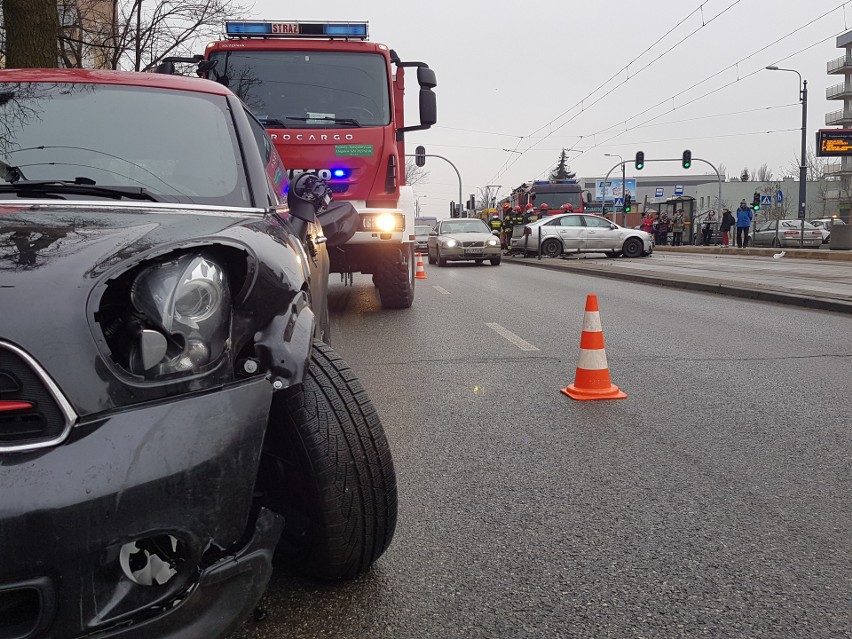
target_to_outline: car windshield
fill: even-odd
[[[441,234],[470,233],[491,233],[490,229],[480,220],[474,218],[469,220],[461,220],[445,222],[441,226]]]
[[[255,51],[217,52],[211,54],[210,59],[216,61],[215,73],[221,82],[232,89],[249,107],[258,118],[272,128],[344,128],[387,125],[390,121],[389,77],[385,58],[381,54],[367,53],[303,51]]]
[[[418,235],[428,235],[431,231],[432,227],[428,226],[415,226],[415,234]]]
[[[251,202],[226,99],[218,95],[129,86],[80,83],[0,83],[0,197],[16,197],[10,189],[41,181],[65,182],[69,198],[91,199],[93,194],[75,195],[72,189],[95,185],[99,188],[143,189],[159,201],[213,204],[227,206],[250,206]],[[50,186],[52,196],[63,185]]]
[[[569,204],[576,209],[580,208],[581,202],[581,193],[577,192],[552,192],[548,193],[534,192],[533,203],[537,209],[545,202],[551,210],[559,209],[565,204]]]

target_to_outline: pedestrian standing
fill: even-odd
[[[644,217],[641,223],[641,229],[645,232],[649,234],[653,234],[653,226],[654,220],[652,212],[647,212]]]
[[[669,219],[667,213],[662,212],[656,222],[656,234],[655,243],[659,246],[667,245],[667,237],[669,230]]]
[[[713,230],[717,222],[715,210],[711,209],[707,213],[702,225],[702,244],[706,246],[712,243]]]
[[[736,216],[736,242],[738,248],[747,248],[749,243],[749,231],[753,217],[753,212],[747,204],[745,200],[741,200]]]
[[[678,209],[674,214],[671,225],[672,235],[672,246],[681,246],[683,233],[685,227],[684,222],[684,214],[682,209]]]
[[[722,236],[722,247],[729,248],[729,241],[730,229],[735,225],[736,221],[731,212],[728,208],[724,208],[720,229]]]

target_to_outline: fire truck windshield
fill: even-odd
[[[211,53],[210,59],[217,61],[215,73],[219,80],[237,94],[261,121],[273,128],[340,128],[384,126],[390,123],[389,76],[384,56],[374,53],[248,50],[244,51],[219,51]]]
[[[545,193],[535,192],[532,202],[535,207],[540,207],[544,202],[552,209],[558,209],[564,204],[569,204],[575,209],[580,207],[581,199],[581,193],[575,192],[555,192]]]

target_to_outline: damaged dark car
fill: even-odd
[[[226,87],[202,79],[116,72],[0,69],[0,639],[220,637],[230,632],[257,603],[275,566],[323,580],[347,579],[367,571],[390,544],[396,524],[396,481],[388,443],[375,408],[352,370],[329,345],[328,252],[354,234],[358,216],[348,203],[331,203],[328,187],[308,174],[289,185],[283,164],[259,122]]]

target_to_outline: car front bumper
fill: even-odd
[[[439,247],[440,257],[449,261],[456,261],[482,259],[490,259],[502,256],[502,250],[499,244],[492,246],[468,248],[459,246],[451,247],[447,247],[443,246]]]
[[[52,448],[0,454],[0,611],[0,637],[68,639],[92,635],[114,638],[163,638],[218,637],[231,629],[257,603],[271,575],[271,558],[283,526],[281,517],[263,509],[252,511],[252,495],[273,391],[267,380],[258,380],[207,393],[133,407],[76,424],[65,442]],[[147,582],[144,573],[158,560],[173,570]]]

